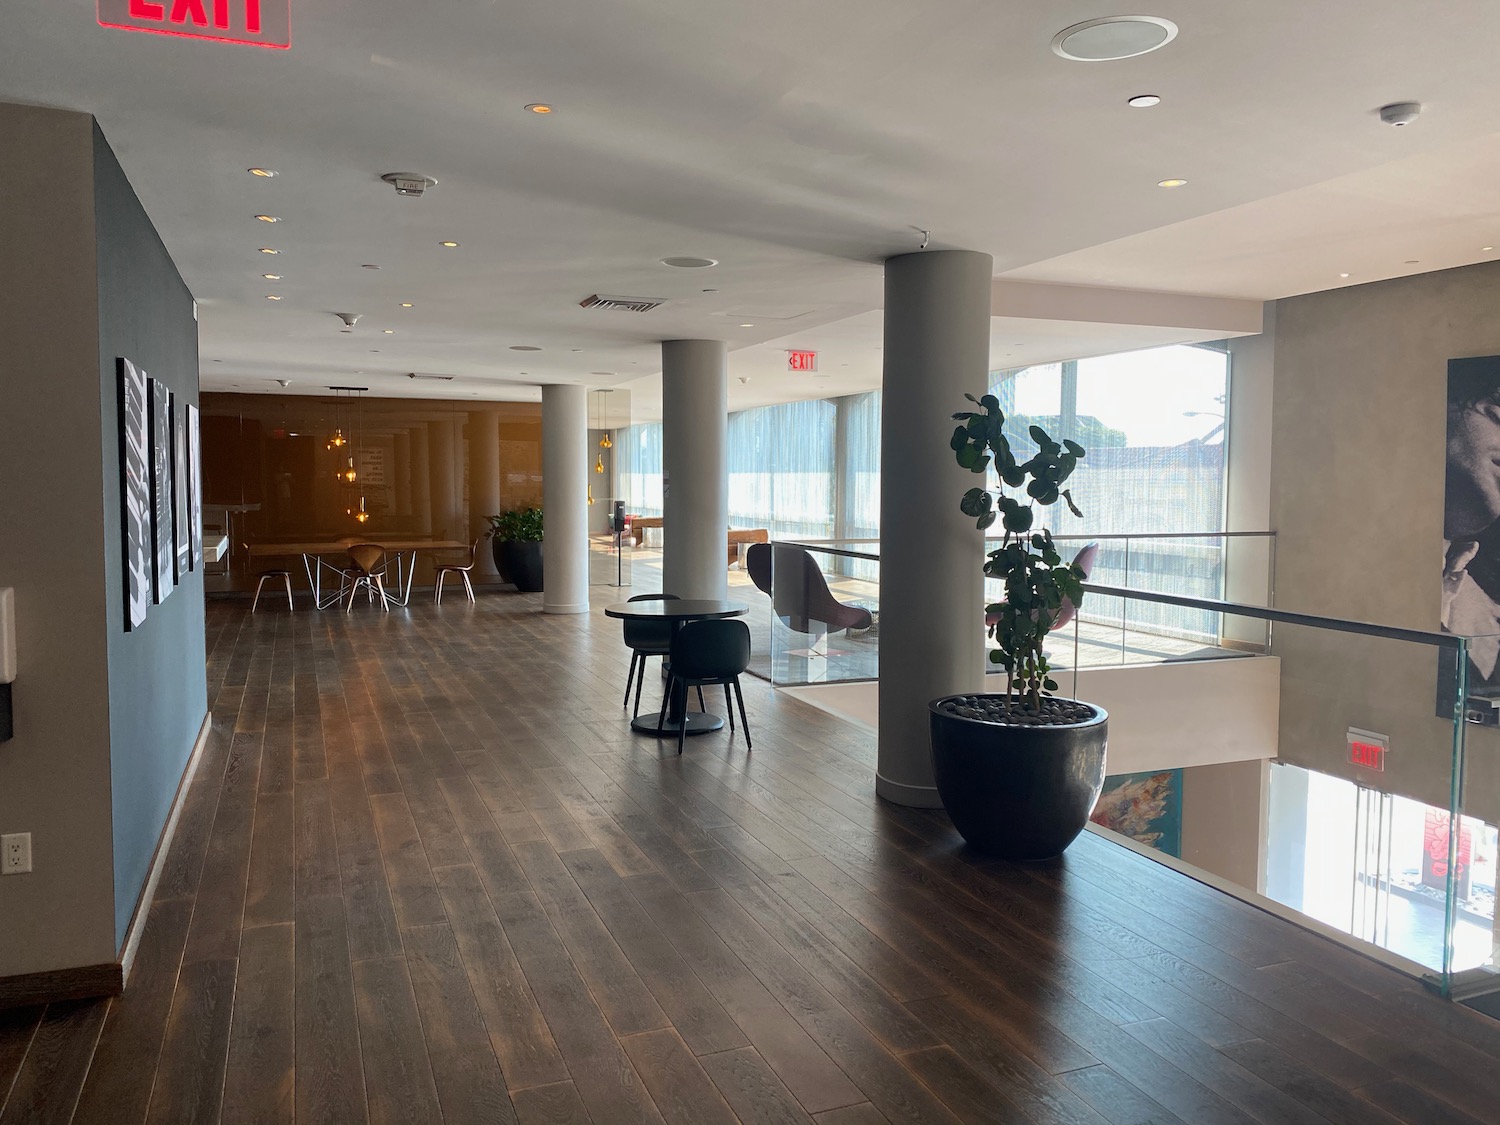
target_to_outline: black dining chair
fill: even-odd
[[[624,642],[633,652],[622,706],[629,707],[633,680],[635,688],[635,703],[632,719],[639,715],[640,699],[647,659],[653,656],[668,657],[672,634],[672,623],[664,619],[659,621],[633,621],[626,618],[623,622]],[[629,598],[628,602],[666,601],[681,600],[677,594],[644,594]]]
[[[742,621],[729,619],[713,619],[689,622],[681,627],[671,642],[668,663],[667,699],[679,685],[684,691],[690,686],[698,688],[701,709],[703,685],[723,685],[730,730],[735,730],[733,709],[730,698],[731,685],[737,699],[748,752],[752,745],[739,677],[747,669],[751,656],[750,628]],[[683,751],[687,723],[683,722],[678,732],[678,754]],[[662,729],[665,706],[658,722],[658,730]]]

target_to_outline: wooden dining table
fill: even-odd
[[[339,602],[348,589],[346,566],[336,566],[326,561],[326,556],[342,556],[347,564],[349,548],[358,544],[371,543],[379,546],[394,559],[397,594],[387,594],[388,601],[401,607],[409,605],[417,554],[427,552],[468,550],[469,542],[420,538],[385,536],[363,537],[351,536],[333,540],[284,543],[255,543],[246,547],[250,559],[301,557],[317,609],[323,610]],[[338,591],[325,598],[321,590],[321,579],[324,569],[337,573],[340,579]]]
[[[624,620],[669,621],[674,639],[684,624],[691,621],[737,617],[748,613],[748,605],[718,600],[677,599],[664,601],[624,602],[608,605],[604,611],[607,616]],[[679,729],[685,727],[688,735],[702,734],[721,729],[725,723],[723,717],[706,711],[690,713],[687,709],[687,686],[679,682],[663,703],[664,714],[636,717],[631,723],[636,732],[665,737],[677,737]]]

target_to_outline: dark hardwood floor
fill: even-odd
[[[1500,1120],[1500,1024],[1431,997],[1414,982],[1089,834],[1060,861],[1033,867],[974,860],[941,814],[887,807],[873,797],[874,743],[867,734],[746,679],[755,753],[726,731],[676,744],[632,735],[620,706],[627,661],[617,624],[601,616],[541,616],[533,596],[494,595],[384,614],[363,603],[350,615],[210,605],[208,680],[215,725],[165,867],[130,984],[122,998],[0,1013],[0,1125],[468,1123],[954,1123],[1021,1125],[1469,1125]]]

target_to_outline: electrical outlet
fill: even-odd
[[[0,875],[12,875],[32,872],[32,849],[30,833],[16,833],[0,836]]]

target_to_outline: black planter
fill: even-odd
[[[492,540],[492,552],[496,568],[503,580],[512,583],[522,592],[541,592],[543,588],[543,545],[541,541]]]
[[[939,709],[947,697],[929,704],[932,755],[937,789],[956,828],[970,845],[980,851],[1007,859],[1040,860],[1060,855],[1085,827],[1103,787],[1107,738],[1107,712],[1095,706],[1092,720],[1065,726],[1016,726],[946,714]]]

